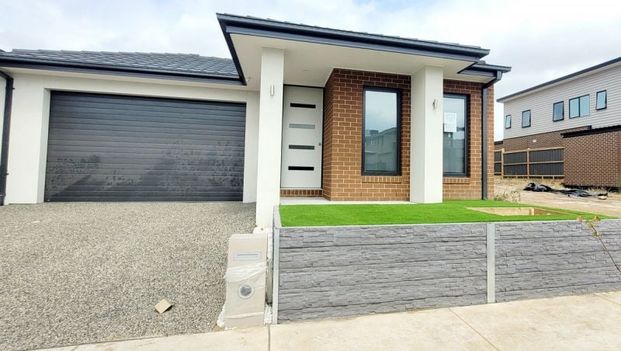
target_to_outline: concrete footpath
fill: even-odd
[[[366,316],[354,318],[293,323],[234,331],[229,331],[74,346],[52,349],[58,351],[195,350],[275,351],[298,350],[462,350],[621,350],[621,292],[616,292],[521,301],[515,302]]]

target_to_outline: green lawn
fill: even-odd
[[[547,208],[560,213],[530,216],[504,216],[489,214],[468,209],[468,207],[530,207],[545,208],[541,206],[536,206],[491,200],[469,200],[467,201],[449,201],[439,204],[387,204],[297,205],[280,205],[280,211],[282,226],[324,226],[349,225],[400,224],[446,223],[481,222],[514,221],[557,220],[576,220],[578,216],[591,219],[596,214]],[[609,218],[611,217],[597,215],[601,218]]]

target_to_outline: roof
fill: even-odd
[[[465,45],[384,35],[335,29],[273,20],[247,16],[242,16],[218,13],[217,16],[230,49],[234,52],[230,38],[230,34],[242,34],[326,44],[330,44],[362,48],[372,48],[392,51],[475,61],[489,54],[489,50],[476,46]]]
[[[79,69],[89,69],[125,72],[130,73],[146,73],[164,75],[185,76],[189,77],[231,80],[239,81],[239,76],[232,59],[201,56],[196,54],[153,53],[121,52],[70,51],[38,50],[26,50],[18,49],[8,52],[0,52],[0,65],[21,67],[43,65],[54,67],[69,67]]]
[[[561,77],[526,89],[511,94],[497,99],[498,102],[504,102],[511,99],[515,98],[533,91],[541,89],[561,82],[579,76],[605,67],[611,65],[621,62],[621,56],[605,62],[604,62],[570,74]]]
[[[28,50],[18,49],[8,52],[0,51],[0,66],[90,72],[101,72],[128,75],[147,75],[153,77],[167,77],[206,80],[236,84],[246,84],[245,79],[231,38],[231,34],[241,34],[282,39],[394,52],[468,61],[473,62],[463,73],[489,76],[498,78],[501,73],[510,71],[510,67],[486,64],[481,58],[489,54],[489,50],[476,46],[465,45],[349,31],[251,17],[226,14],[216,14],[233,59],[200,56],[195,54],[113,52],[46,50]]]

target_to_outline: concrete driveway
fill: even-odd
[[[389,314],[372,315],[354,318],[283,324],[274,326],[204,334],[187,335],[71,347],[56,351],[127,351],[131,350],[154,351],[178,350],[213,351],[291,351],[352,350],[361,351],[382,350],[405,351],[415,350],[422,351],[478,351],[482,350],[499,351],[530,351],[534,350],[559,351],[616,351],[621,349],[621,292],[561,297],[473,306]]]
[[[208,332],[213,328],[224,301],[224,274],[226,263],[227,238],[234,233],[249,233],[254,227],[254,206],[237,203],[56,203],[36,205],[16,205],[0,207],[0,332],[0,350],[17,350],[176,334]],[[152,307],[163,297],[172,302],[175,307],[159,316]]]

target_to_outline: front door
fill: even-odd
[[[323,103],[323,89],[293,86],[285,86],[284,91],[282,159],[281,174],[281,188],[309,189],[321,189],[321,183]]]

